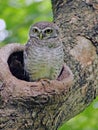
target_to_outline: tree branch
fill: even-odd
[[[84,1],[78,0],[74,1],[70,0],[62,1],[64,0],[50,0],[52,1],[52,5],[54,17],[54,22],[56,22],[59,26],[61,28],[62,36],[62,40],[64,44],[65,48],[64,47],[65,53],[65,61],[72,71],[75,76],[75,88],[81,87],[87,83],[88,81],[88,86],[96,88],[97,94],[98,96],[98,31],[97,33],[98,27],[98,1],[96,0]]]

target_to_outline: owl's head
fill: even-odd
[[[59,29],[54,23],[50,22],[39,22],[31,26],[29,34],[30,38],[36,38],[40,40],[45,40],[55,38],[59,36]]]

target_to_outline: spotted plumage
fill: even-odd
[[[44,78],[45,79],[52,79],[50,80],[57,79],[61,71],[64,61],[64,55],[62,42],[61,42],[59,29],[54,23],[48,22],[40,22],[31,26],[29,34],[29,39],[26,45],[25,44],[24,57],[24,66],[25,70],[28,74],[30,79],[30,81],[36,81]]]

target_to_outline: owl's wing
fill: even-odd
[[[31,46],[31,43],[29,39],[26,45],[25,44],[24,56],[26,56],[28,55],[30,46]],[[24,57],[24,58],[25,58],[26,57]]]
[[[25,65],[27,60],[26,60],[28,56],[29,52],[29,49],[31,45],[30,42],[30,40],[28,40],[27,45],[26,43],[23,55],[24,59],[23,57],[24,61],[24,74],[28,82],[29,78],[29,75],[27,71],[26,70],[26,66]]]

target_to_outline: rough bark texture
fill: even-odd
[[[62,38],[65,48],[65,61],[69,67],[70,67],[73,72],[75,79],[74,85],[73,86],[76,90],[81,87],[86,86],[88,86],[88,89],[94,88],[98,88],[98,0],[52,0],[54,19],[54,20],[61,29],[62,33]],[[97,93],[98,95],[98,90]]]
[[[76,115],[85,109],[94,99],[98,93],[98,0],[52,0],[53,9],[54,17],[54,21],[58,24],[61,29],[62,35],[62,40],[64,45],[65,57],[65,64],[62,72],[58,79],[53,81],[47,80],[42,80],[38,82],[28,82],[28,78],[24,76],[23,63],[23,54],[24,46],[17,44],[10,44],[0,49],[0,129],[3,130],[57,130],[62,124]]]

